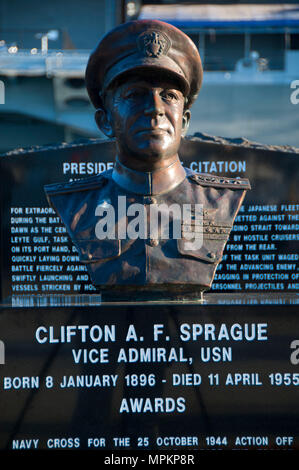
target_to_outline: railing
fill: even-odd
[[[49,51],[45,55],[43,52],[35,50],[17,50],[9,52],[6,50],[0,49],[0,74],[13,76],[14,75],[28,75],[30,76],[45,75],[49,77],[56,75],[62,75],[83,76],[90,53],[89,49],[81,51],[80,50],[72,51],[61,50]]]

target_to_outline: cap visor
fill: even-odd
[[[182,85],[184,94],[188,94],[189,90],[189,85],[183,72],[176,62],[167,56],[157,57],[140,57],[140,55],[134,54],[134,56],[127,57],[113,66],[107,71],[104,82],[103,88],[107,89],[115,79],[135,70],[140,71],[144,70],[146,71],[150,69],[164,71],[168,75],[178,79]]]

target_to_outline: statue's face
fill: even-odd
[[[159,72],[157,78],[152,75],[131,77],[111,91],[107,101],[107,117],[115,135],[120,155],[136,159],[141,162],[148,161],[156,162],[169,159],[177,154],[182,134],[187,129],[190,116],[189,110],[184,110],[185,98],[178,84],[170,78],[159,77]]]

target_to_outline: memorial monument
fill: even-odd
[[[102,459],[106,452],[155,451],[155,464],[160,452],[187,455],[197,463],[197,450],[257,450],[299,449],[298,416],[299,353],[298,324],[298,149],[268,146],[247,141],[200,135],[180,140],[187,129],[191,105],[200,89],[202,73],[198,51],[183,33],[164,23],[138,21],[123,25],[107,35],[92,55],[87,70],[87,86],[94,105],[99,126],[111,139],[14,151],[1,157],[1,271],[0,362],[3,370],[0,378],[1,416],[0,449],[19,451],[99,450],[98,458]],[[249,183],[244,176],[248,176],[254,187],[240,208]],[[196,302],[212,284],[212,292],[205,296],[205,302]],[[104,302],[109,297],[114,300],[130,298],[128,302]],[[192,168],[213,174],[193,173]],[[92,177],[70,181],[87,175],[92,171]],[[46,202],[44,184],[48,198],[53,208]]]
[[[225,178],[207,174],[197,174],[182,166],[178,153],[181,138],[187,131],[190,118],[190,108],[200,90],[203,74],[200,56],[196,47],[189,37],[175,27],[159,21],[133,21],[115,28],[103,38],[90,57],[86,71],[86,87],[96,110],[95,118],[99,128],[108,138],[116,137],[117,153],[114,169],[93,177],[69,183],[47,185],[45,189],[49,202],[60,216],[80,255],[81,262],[86,263],[93,284],[99,289],[123,296],[131,291],[180,298],[191,296],[201,297],[202,292],[210,288],[233,224],[246,192],[250,187],[247,179]]]

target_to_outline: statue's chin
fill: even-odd
[[[130,142],[126,142],[126,145],[118,144],[118,155],[120,160],[127,166],[137,169],[142,168],[142,171],[147,171],[147,163],[149,163],[148,171],[152,171],[156,167],[160,167],[160,163],[166,160],[168,160],[177,155],[179,146],[177,142],[169,141],[169,139],[153,139],[145,139],[141,141]]]

